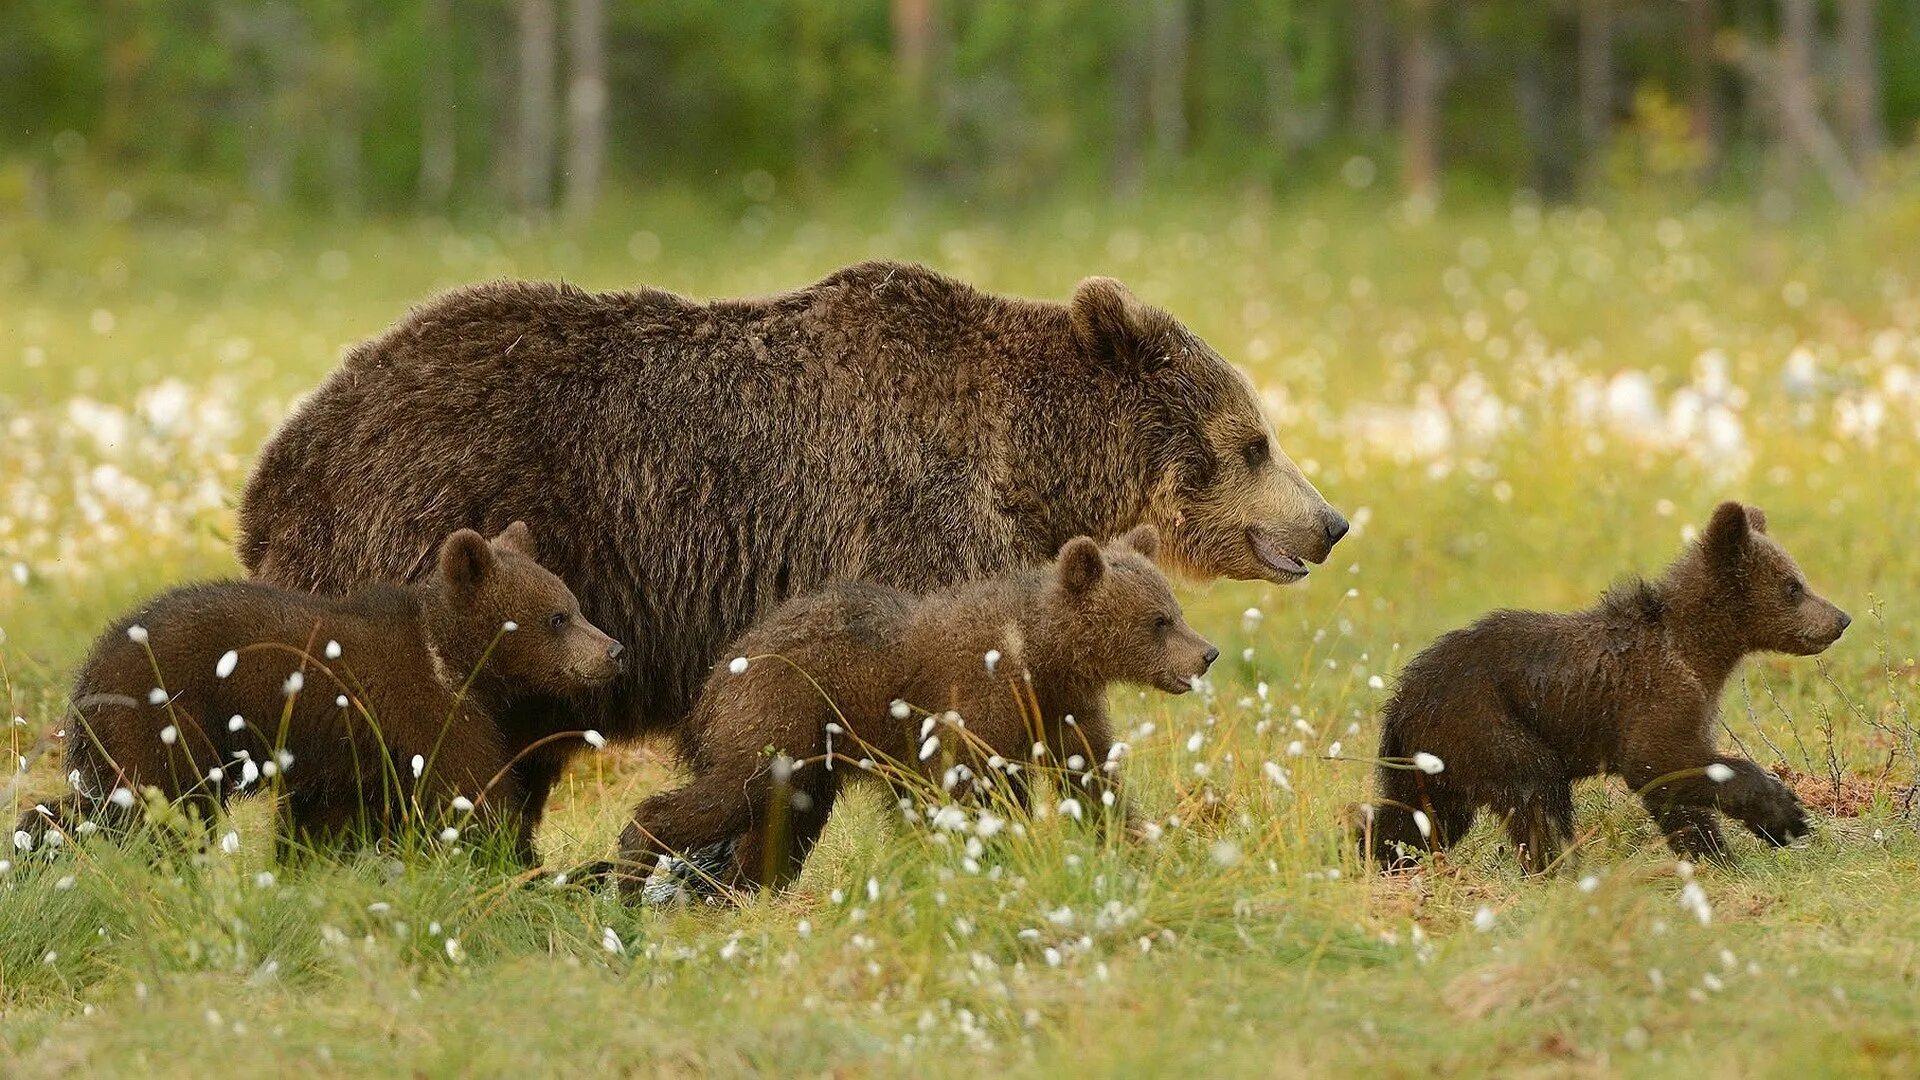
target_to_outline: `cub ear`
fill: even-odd
[[[1753,532],[1761,534],[1767,534],[1767,517],[1765,511],[1757,507],[1747,506],[1746,510],[1748,521]]]
[[[501,550],[516,553],[531,559],[538,559],[537,549],[530,531],[524,521],[516,520],[491,540],[493,546]]]
[[[482,585],[495,568],[497,560],[494,550],[480,534],[470,529],[462,529],[449,536],[442,546],[439,559],[440,575],[456,590],[470,591]]]
[[[1106,561],[1097,543],[1088,537],[1082,536],[1068,541],[1061,550],[1058,561],[1058,576],[1062,585],[1070,594],[1083,595],[1097,585],[1106,571]]]
[[[1137,552],[1150,560],[1156,559],[1159,548],[1159,536],[1157,528],[1151,524],[1142,524],[1129,531],[1123,538],[1123,542]]]
[[[1740,561],[1746,550],[1754,524],[1748,508],[1737,502],[1729,501],[1720,504],[1715,510],[1702,536],[1701,545],[1715,567],[1732,567]]]
[[[1070,304],[1074,333],[1085,348],[1096,358],[1126,367],[1145,368],[1162,359],[1162,350],[1157,348],[1155,339],[1165,328],[1166,316],[1141,302],[1119,281],[1106,277],[1088,277],[1077,286]]]

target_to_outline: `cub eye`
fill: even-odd
[[[1806,590],[1803,582],[1796,579],[1789,582],[1786,589],[1787,599],[1791,602],[1798,602],[1804,595]]]
[[[1271,449],[1267,439],[1263,436],[1244,444],[1241,453],[1244,460],[1249,469],[1257,469],[1266,464],[1271,458]]]
[[[1163,634],[1171,630],[1173,626],[1173,620],[1168,616],[1163,614],[1155,617],[1152,623],[1152,629],[1157,633]]]
[[[566,611],[556,612],[549,616],[548,621],[549,625],[553,630],[557,631],[565,628],[570,621],[570,616]]]

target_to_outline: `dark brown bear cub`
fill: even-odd
[[[573,593],[535,560],[526,527],[517,522],[490,542],[470,529],[456,532],[442,543],[436,573],[419,587],[368,585],[341,599],[234,581],[195,585],[163,594],[120,621],[99,640],[75,681],[67,758],[72,795],[25,813],[15,843],[32,843],[49,831],[65,833],[131,825],[147,787],[208,813],[233,795],[266,786],[280,789],[283,832],[312,843],[391,833],[405,822],[425,820],[494,828],[507,824],[519,804],[506,767],[516,750],[493,721],[512,701],[530,694],[563,693],[605,683],[618,673],[621,646],[582,618]]]
[[[1482,807],[1502,816],[1525,869],[1534,873],[1552,865],[1573,833],[1572,781],[1604,773],[1621,776],[1635,789],[1677,853],[1693,857],[1722,855],[1728,850],[1713,811],[1734,817],[1776,846],[1807,834],[1806,815],[1789,789],[1749,760],[1716,752],[1715,731],[1722,688],[1741,658],[1756,651],[1816,655],[1837,640],[1850,622],[1848,615],[1810,590],[1794,560],[1767,534],[1764,513],[1729,501],[1718,506],[1701,537],[1655,582],[1635,580],[1613,588],[1594,608],[1568,615],[1502,611],[1442,637],[1408,663],[1385,710],[1375,806],[1361,818],[1375,859],[1390,866],[1416,848],[1442,848],[1462,838]]]
[[[628,888],[637,887],[659,859],[742,835],[729,886],[781,885],[797,873],[826,822],[842,782],[865,775],[874,762],[935,777],[960,796],[983,784],[1004,782],[1021,798],[1032,769],[1052,767],[1122,815],[1104,693],[1109,683],[1124,682],[1184,693],[1217,656],[1217,650],[1187,626],[1165,578],[1152,562],[1158,535],[1145,525],[1104,548],[1084,536],[1067,542],[1054,566],[976,581],[922,597],[868,584],[842,584],[787,603],[736,641],[701,693],[693,714],[693,777],[685,786],[644,800],[620,841]],[[799,764],[790,774],[792,814],[772,804],[777,784],[769,751],[783,753]]]

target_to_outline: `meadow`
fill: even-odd
[[[1559,208],[1524,202],[1430,214],[1362,196],[1028,209],[988,224],[934,209],[875,220],[798,213],[754,184],[740,196],[627,202],[578,229],[436,222],[285,223],[239,207],[218,221],[148,218],[121,195],[85,221],[0,220],[0,657],[9,702],[10,808],[61,791],[54,745],[69,671],[110,616],[165,584],[232,573],[232,506],[256,448],[347,348],[438,288],[501,275],[556,277],[599,289],[644,282],[706,297],[777,291],[863,257],[914,258],[993,290],[1064,299],[1082,275],[1109,273],[1181,318],[1254,377],[1287,449],[1356,526],[1330,562],[1290,590],[1230,581],[1181,588],[1191,622],[1225,653],[1202,694],[1115,697],[1130,746],[1125,776],[1157,839],[1111,843],[1051,812],[997,833],[900,825],[895,807],[870,797],[840,816],[797,889],[730,909],[634,909],[582,885],[512,875],[475,853],[438,847],[277,867],[263,806],[237,803],[230,843],[167,861],[101,844],[11,858],[0,873],[0,1074],[198,1075],[210,1070],[441,1076],[621,1071],[656,1074],[1195,1075],[1912,1075],[1920,1071],[1920,851],[1914,816],[1920,632],[1920,201],[1896,198],[1846,217],[1771,223],[1746,206]],[[1679,865],[1623,786],[1595,781],[1579,789],[1580,845],[1568,868],[1525,880],[1492,824],[1419,874],[1369,875],[1343,843],[1343,809],[1366,794],[1379,705],[1414,650],[1490,607],[1581,607],[1622,574],[1659,571],[1723,497],[1759,503],[1816,588],[1855,614],[1850,633],[1822,658],[1750,661],[1728,694],[1722,741],[1787,774],[1816,812],[1812,841],[1776,851],[1741,833],[1727,865]],[[560,788],[540,845],[555,867],[607,855],[636,798],[672,779],[665,748],[624,747],[590,756]]]

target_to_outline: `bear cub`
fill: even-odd
[[[1120,815],[1116,752],[1103,696],[1109,683],[1126,682],[1184,694],[1219,653],[1187,624],[1165,578],[1153,563],[1158,534],[1144,525],[1104,547],[1084,536],[1066,542],[1055,564],[919,596],[869,584],[840,584],[787,603],[737,640],[711,675],[692,713],[693,776],[686,785],[645,799],[621,838],[622,887],[635,890],[664,859],[741,836],[723,884],[732,887],[781,886],[796,876],[823,828],[843,781],[890,771],[924,776],[963,797],[1000,782],[1022,800],[1035,770],[1054,769]]]
[[[1775,846],[1808,834],[1807,818],[1797,799],[1780,781],[1749,760],[1718,753],[1714,742],[1722,689],[1740,660],[1751,652],[1817,655],[1837,640],[1851,621],[1845,612],[1812,592],[1792,557],[1768,535],[1763,512],[1731,501],[1717,507],[1703,533],[1657,581],[1632,580],[1611,589],[1594,608],[1567,615],[1502,610],[1440,638],[1408,664],[1384,710],[1376,801],[1359,816],[1363,853],[1390,867],[1420,849],[1442,849],[1464,836],[1481,808],[1501,815],[1525,870],[1538,873],[1553,864],[1573,833],[1572,781],[1600,774],[1620,775],[1636,791],[1677,854],[1718,858],[1728,849],[1713,812],[1731,816]]]
[[[76,678],[67,743],[69,796],[23,815],[16,846],[135,823],[145,789],[198,808],[205,820],[232,795],[277,786],[282,837],[317,844],[390,835],[406,825],[457,819],[471,830],[501,828],[518,805],[506,767],[515,753],[494,721],[511,702],[532,694],[563,694],[606,683],[619,673],[621,646],[585,620],[568,586],[536,562],[528,530],[518,521],[491,541],[471,530],[456,531],[441,544],[436,571],[418,586],[366,585],[342,599],[234,580],[189,586],[163,594],[119,621],[97,642]],[[520,857],[531,858],[530,835],[517,835]]]

